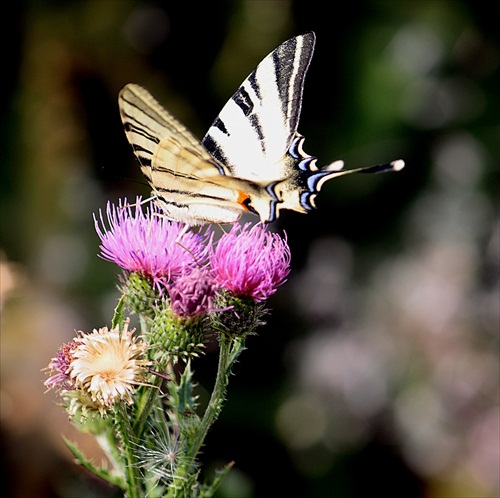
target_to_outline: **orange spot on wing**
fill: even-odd
[[[237,203],[241,205],[245,210],[249,211],[249,210],[246,203],[249,199],[249,197],[247,193],[243,191],[239,190],[238,189],[238,194]]]

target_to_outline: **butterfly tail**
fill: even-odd
[[[316,208],[315,200],[317,195],[325,183],[333,178],[355,173],[379,173],[395,171],[400,171],[404,166],[404,161],[398,160],[387,163],[352,169],[343,169],[344,165],[343,161],[339,160],[318,168],[316,158],[305,153],[302,148],[304,137],[297,133],[295,138],[287,153],[287,160],[290,164],[288,168],[289,176],[273,185],[273,191],[279,200],[276,205],[276,218],[280,209],[289,209],[304,213]]]

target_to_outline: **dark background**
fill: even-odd
[[[461,0],[316,2],[312,1],[262,1],[176,2],[113,0],[12,2],[2,16],[1,169],[1,420],[2,490],[10,497],[105,497],[120,496],[76,466],[60,435],[73,439],[99,462],[101,457],[91,438],[75,432],[53,394],[43,395],[44,368],[61,343],[73,338],[75,328],[89,331],[109,323],[116,301],[116,267],[99,259],[92,217],[110,199],[149,194],[123,133],[117,109],[117,93],[128,81],[142,84],[201,138],[230,95],[259,61],[285,38],[313,29],[317,36],[317,48],[307,77],[299,131],[306,136],[305,149],[323,164],[341,158],[349,168],[404,158],[407,167],[399,174],[342,178],[326,185],[318,199],[318,210],[305,216],[286,211],[273,228],[286,231],[292,252],[292,272],[288,283],[271,299],[267,326],[250,338],[230,384],[228,402],[208,438],[203,458],[207,467],[236,462],[219,496],[234,498],[288,496],[352,498],[373,495],[415,497],[499,497],[498,294],[499,221],[496,196],[500,130],[498,16],[484,3]],[[196,367],[202,388],[211,386],[215,357],[210,351]]]

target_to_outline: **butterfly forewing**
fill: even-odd
[[[282,180],[288,176],[288,165],[282,160],[291,144],[296,132],[300,115],[304,80],[314,49],[315,37],[314,33],[307,33],[285,41],[265,58],[245,80],[223,108],[201,142],[216,160],[227,167],[233,176],[250,180],[267,181]]]

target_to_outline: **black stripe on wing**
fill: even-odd
[[[244,116],[246,116],[250,122],[258,138],[263,153],[265,156],[266,151],[264,131],[263,130],[262,124],[258,114],[254,112],[255,104],[250,95],[247,91],[244,83],[232,97],[232,99],[241,110]],[[230,135],[223,121],[219,118],[216,118],[219,124],[218,128],[228,136]],[[258,88],[254,74],[253,83],[254,87]],[[259,93],[257,96],[260,99]]]
[[[204,139],[203,144],[212,157],[218,162],[227,166],[229,163],[227,156],[224,153],[223,149],[219,146],[218,142],[214,139],[212,135],[207,134]]]
[[[289,93],[290,89],[289,87],[293,82],[289,80],[288,76],[289,74],[289,69],[294,65],[289,63],[290,60],[294,61],[296,48],[296,39],[291,39],[285,44],[280,45],[273,53],[273,62],[275,74],[275,80],[280,98],[282,114],[286,116],[288,111]]]
[[[149,108],[145,108],[137,104],[137,99],[127,98],[122,94],[120,108],[121,117],[128,140],[137,158],[142,166],[151,167],[151,159],[154,151],[161,139],[157,130],[147,126],[145,117],[155,121],[160,118],[157,113],[147,112],[152,110]],[[133,115],[125,110],[124,103],[134,109]],[[132,93],[126,91],[127,95]],[[160,122],[154,121],[158,124]]]
[[[282,44],[276,50],[274,59],[276,78],[276,83],[278,87],[282,105],[283,116],[287,119],[288,126],[292,134],[296,132],[300,116],[305,77],[313,54],[315,43],[315,34],[311,32],[305,34],[300,37],[293,38]]]
[[[131,146],[137,158],[142,166],[151,167],[151,159],[154,150],[159,142],[157,138],[147,133],[145,127],[138,122],[136,126],[130,120],[124,123],[124,127]],[[145,147],[137,143],[137,139],[133,135],[140,135],[151,143],[151,147]]]
[[[247,79],[248,84],[249,83],[250,87],[255,93],[258,99],[262,100],[261,88],[259,83],[256,77],[256,71],[253,71],[249,76]]]
[[[249,116],[254,109],[254,103],[252,99],[249,94],[243,86],[241,86],[236,93],[232,96],[232,100],[239,106],[245,116]]]

